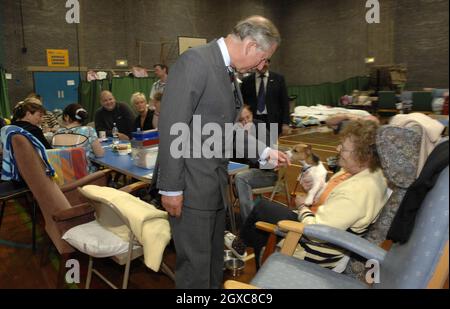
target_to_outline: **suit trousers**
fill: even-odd
[[[169,217],[170,224],[176,251],[176,269],[175,274],[176,288],[181,289],[207,289],[211,288],[216,289],[222,288],[223,280],[224,246],[225,217],[226,215],[225,208],[218,210],[197,210],[183,205],[182,213],[179,218]]]

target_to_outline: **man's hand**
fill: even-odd
[[[273,164],[277,167],[284,166],[288,166],[290,165],[290,161],[288,155],[280,151],[272,149],[270,149],[268,153],[268,157],[267,159],[269,163]]]
[[[161,197],[161,201],[164,208],[171,216],[180,217],[181,215],[183,203],[183,194],[176,196],[168,196],[162,195]]]

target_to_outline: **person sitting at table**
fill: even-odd
[[[47,150],[52,148],[50,144],[46,138],[40,126],[42,122],[43,117],[46,112],[45,108],[37,102],[35,102],[39,100],[32,98],[28,98],[23,101],[19,102],[15,107],[13,111],[13,118],[11,124],[22,128],[26,130],[37,138],[43,145]]]
[[[115,123],[119,131],[119,140],[129,140],[132,136],[135,117],[134,113],[126,103],[118,102],[110,91],[105,90],[100,93],[100,102],[102,106],[95,112],[95,127],[97,132],[104,131],[106,132],[106,136],[111,137],[114,124]]]
[[[51,132],[55,132],[59,128],[59,124],[57,119],[55,115],[50,111],[46,110],[45,116],[44,114],[43,117],[43,121],[42,119],[41,127],[44,133]],[[40,105],[43,105],[43,100],[42,96],[33,92],[32,92],[26,97],[29,99],[33,98],[38,100]]]
[[[282,220],[290,220],[302,222],[306,224],[321,224],[337,228],[361,236],[367,232],[369,226],[376,221],[389,196],[387,183],[383,175],[375,144],[375,139],[378,126],[374,121],[357,120],[349,122],[340,133],[341,143],[337,148],[339,155],[339,163],[341,170],[330,179],[321,195],[313,205],[318,207],[315,213],[309,207],[304,204],[304,197],[297,196],[296,201],[297,210],[293,211],[284,206],[268,201],[262,201],[250,214],[245,223],[240,235],[245,244],[254,247],[257,264],[259,266],[260,253],[267,240],[269,235],[256,229],[255,225],[256,221],[264,221],[275,224]],[[344,256],[344,252],[337,248],[327,247],[325,243],[318,243],[313,240],[302,239],[299,243],[294,256],[320,265],[327,268],[335,268]],[[312,186],[311,179],[306,179],[302,184],[307,192]]]
[[[105,152],[103,148],[98,139],[97,134],[94,128],[87,126],[83,125],[88,117],[88,113],[80,104],[74,103],[67,106],[64,110],[62,115],[64,122],[64,127],[57,130],[56,134],[70,133],[71,134],[79,134],[87,137],[87,140],[80,146],[84,148],[86,153],[86,157],[88,161],[88,168],[90,173],[94,172],[98,169],[90,162],[89,158],[93,155],[96,157],[103,157]]]
[[[157,110],[153,111],[149,109],[145,94],[137,92],[132,95],[131,100],[132,105],[134,106],[138,114],[135,120],[134,126],[134,130],[139,129],[142,131],[149,130],[157,128],[159,112],[159,104],[155,106]]]

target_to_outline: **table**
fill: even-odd
[[[133,164],[133,159],[132,161],[131,155],[120,155],[117,153],[112,151],[111,144],[107,143],[102,143],[103,148],[105,149],[105,153],[103,157],[97,158],[91,158],[91,161],[108,168],[144,182],[150,183],[152,178],[153,173],[153,169],[147,169],[139,167]],[[247,165],[235,162],[229,162],[228,168],[228,172],[229,176],[234,175],[241,171],[249,168],[249,166]]]
[[[112,152],[111,145],[113,144],[106,142],[108,143],[102,143],[103,148],[105,149],[105,153],[103,157],[99,157],[91,158],[91,161],[108,168],[130,177],[137,179],[146,183],[151,183],[152,178],[153,174],[153,169],[147,169],[139,167],[133,164],[133,159],[132,161],[131,155],[120,155],[116,152]]]
[[[105,150],[104,156],[99,158],[91,158],[91,161],[125,175],[137,179],[146,183],[151,183],[153,173],[153,169],[147,169],[139,167],[133,164],[133,161],[130,154],[128,155],[119,155],[117,152],[113,152],[111,148],[112,143],[108,141],[101,144]],[[232,191],[233,177],[239,172],[248,169],[248,165],[230,161],[228,165],[228,174],[229,190],[230,204],[228,208],[232,232],[237,233],[235,218],[233,210],[233,200],[234,196]]]

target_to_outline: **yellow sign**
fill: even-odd
[[[47,49],[47,58],[48,66],[53,67],[68,67],[69,65],[69,57],[68,50],[66,49]]]

